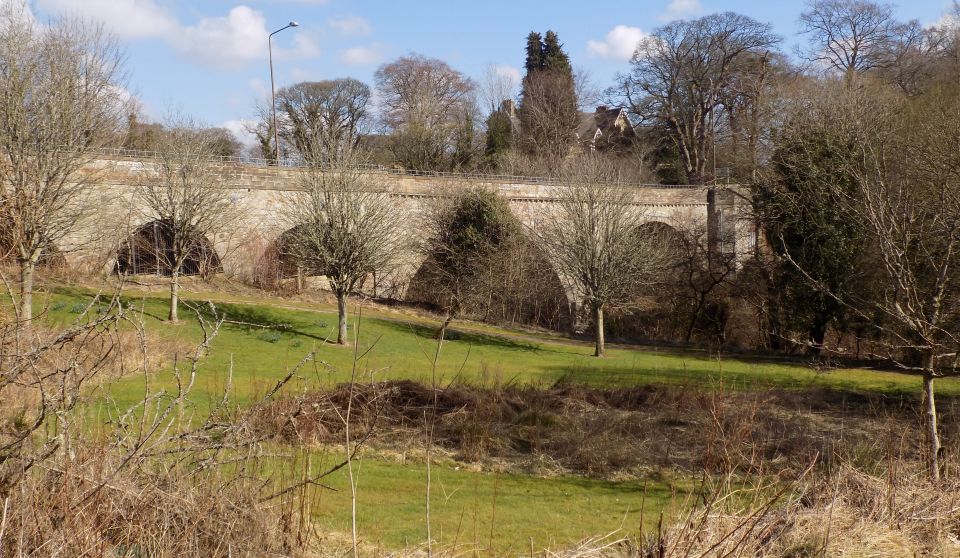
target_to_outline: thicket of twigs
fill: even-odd
[[[54,329],[41,313],[28,321],[20,318],[6,305],[0,307],[0,464],[0,556],[233,556],[298,555],[310,543],[310,491],[303,489],[312,481],[300,470],[267,469],[262,441],[251,431],[230,400],[229,381],[221,400],[210,412],[196,408],[190,398],[200,364],[223,323],[214,307],[194,310],[205,334],[197,345],[162,358],[163,345],[146,335],[138,309],[122,301],[118,292],[95,299],[68,325]],[[135,374],[143,376],[144,397],[127,409],[104,400],[103,384]],[[172,367],[176,380],[174,388],[163,388],[153,379],[158,371]],[[274,396],[294,374],[295,370],[265,396],[261,403]]]
[[[429,420],[435,443],[460,461],[512,466],[518,470],[539,473],[575,473],[596,476],[617,476],[655,470],[678,470],[695,474],[705,471],[716,474],[796,473],[816,458],[825,466],[847,459],[863,465],[878,463],[885,454],[908,460],[923,459],[923,445],[910,434],[920,419],[914,398],[846,393],[826,390],[740,392],[689,387],[644,386],[597,389],[563,382],[548,388],[514,385],[487,388],[468,385],[453,385],[436,389],[409,380],[343,387],[275,400],[251,411],[250,426],[261,433],[291,443],[335,444],[344,438],[341,416],[352,397],[354,432],[371,434],[370,444],[401,451],[422,448],[424,430]],[[944,433],[948,440],[956,439],[957,401],[944,401]]]

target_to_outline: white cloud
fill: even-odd
[[[293,41],[294,45],[292,50],[279,49],[280,58],[304,59],[302,58],[315,58],[320,56],[321,51],[317,42],[311,35],[303,32],[294,35]]]
[[[270,90],[268,84],[265,84],[264,81],[258,78],[254,78],[248,81],[248,85],[253,91],[256,97],[261,99],[266,98],[268,99],[270,95]],[[268,105],[269,108],[269,102]]]
[[[222,123],[221,127],[226,129],[231,132],[236,139],[245,147],[251,147],[257,145],[257,141],[256,136],[249,130],[256,125],[256,121],[252,120],[237,119],[235,120],[228,120]]]
[[[352,47],[341,52],[340,58],[343,63],[350,65],[369,65],[377,63],[382,59],[384,48],[381,44],[372,44],[374,45]]]
[[[588,52],[593,55],[623,61],[630,60],[639,42],[649,35],[639,28],[623,25],[617,25],[611,31],[607,33],[603,41],[589,40],[587,46]]]
[[[292,79],[298,82],[301,81],[306,81],[316,73],[299,67],[295,67],[289,72]]]
[[[119,37],[129,39],[155,37],[166,37],[178,31],[179,23],[169,12],[152,0],[87,0],[80,2],[73,0],[37,0],[37,4],[43,11],[77,15],[101,21]]]
[[[208,65],[225,68],[235,68],[243,66],[250,61],[263,59],[266,55],[265,48],[268,34],[262,13],[245,6],[238,6],[230,10],[228,16],[202,19],[194,26],[184,28],[174,39],[175,47],[190,59],[200,61]]]
[[[938,28],[949,29],[960,28],[960,17],[956,14],[950,12],[946,12],[935,22],[924,27],[930,28]]]
[[[29,24],[36,29],[38,29],[43,26],[38,21],[29,4],[24,0],[0,0],[0,10],[3,10],[3,15],[17,21],[22,21]]]
[[[327,19],[327,26],[342,35],[349,36],[362,36],[369,35],[372,31],[372,27],[368,21],[362,17],[356,16],[347,18],[331,19]]]
[[[516,87],[521,81],[521,71],[515,67],[507,65],[494,65],[493,68],[496,74],[507,78],[510,80],[512,87]]]
[[[73,14],[101,21],[118,36],[125,38],[161,38],[191,61],[220,69],[234,69],[265,60],[267,56],[266,44],[269,33],[263,13],[244,5],[233,7],[226,16],[202,18],[193,25],[185,25],[154,0],[87,0],[80,2],[73,0],[38,0],[39,5],[48,12]],[[320,53],[316,43],[307,33],[294,33],[292,48],[274,48],[274,57],[290,59],[315,57]]]
[[[684,19],[698,14],[703,10],[699,0],[671,0],[666,9],[659,17],[662,21],[670,21],[680,19]]]

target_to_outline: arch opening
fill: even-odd
[[[126,240],[118,251],[116,269],[117,274],[172,276],[176,264],[173,229],[169,220],[162,219],[149,222],[138,227]],[[211,241],[201,231],[191,231],[188,240],[187,256],[179,267],[178,274],[190,276],[197,275],[205,278],[222,270],[222,263]]]
[[[324,271],[316,264],[316,258],[312,265],[308,264],[304,267],[303,257],[299,257],[296,245],[297,239],[303,236],[300,231],[303,225],[297,225],[286,230],[268,244],[261,254],[254,267],[254,284],[262,288],[273,290],[279,290],[285,281],[295,277],[299,280],[307,277],[320,276],[324,275]]]

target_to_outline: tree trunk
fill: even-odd
[[[603,306],[599,304],[594,304],[595,345],[595,357],[603,357],[605,353],[604,322]]]
[[[32,259],[28,259],[20,263],[20,319],[22,323],[29,324],[32,320],[33,315],[32,310],[32,301],[34,274],[36,264]]]
[[[448,310],[440,327],[434,337],[442,342],[446,335],[446,331],[449,326],[454,318],[454,313],[452,310]]]
[[[817,312],[814,316],[809,333],[809,339],[810,345],[809,350],[811,355],[819,359],[822,351],[829,320],[828,315]]]
[[[174,270],[171,275],[170,290],[170,303],[168,319],[171,322],[178,322],[179,285],[179,274],[177,270]]]
[[[923,385],[924,397],[924,412],[926,419],[927,433],[930,456],[929,464],[931,479],[935,481],[940,480],[940,458],[941,448],[938,430],[937,415],[934,390],[934,378],[931,359],[928,356],[927,361],[929,363],[924,371]]]
[[[337,344],[342,345],[348,345],[347,328],[347,294],[337,294],[338,314],[338,331]]]

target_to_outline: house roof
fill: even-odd
[[[599,106],[594,113],[581,113],[581,118],[580,123],[577,129],[577,137],[582,142],[594,142],[600,137],[613,131],[620,132],[614,128],[618,120],[621,116],[626,117],[625,109],[621,107],[615,107],[609,108],[605,106]]]

